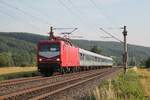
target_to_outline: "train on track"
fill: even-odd
[[[37,61],[38,71],[42,74],[47,76],[51,75],[55,72],[66,73],[80,71],[94,69],[99,68],[112,67],[113,63],[113,61],[111,57],[109,57],[94,53],[80,48],[75,46],[67,39],[59,37],[54,36],[52,31],[50,34],[49,40],[45,40],[39,41],[39,43],[37,45]]]

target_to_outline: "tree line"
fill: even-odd
[[[0,67],[4,67],[15,66],[22,66],[20,67],[29,66],[35,66],[35,60],[36,62],[35,55],[36,54],[31,53],[31,54],[27,52],[17,53],[6,52],[2,52],[1,54],[0,52]]]
[[[36,45],[38,41],[47,39],[47,37],[33,34],[27,33],[8,32],[10,33],[2,32],[0,32],[0,66],[28,66],[35,65],[36,61]],[[113,57],[114,61],[116,65],[120,65],[122,62],[123,45],[119,43],[115,42],[94,41],[83,40],[71,40],[75,45],[82,48],[87,50],[91,50],[92,52],[96,52],[101,54],[104,55]],[[150,57],[150,48],[146,47],[132,45],[128,45],[129,59],[129,65],[139,65],[137,66],[144,65],[148,65],[148,63],[146,63],[147,58]]]

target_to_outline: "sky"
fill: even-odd
[[[71,36],[76,36],[82,39],[90,40],[109,41],[117,41],[112,38],[100,29],[101,28],[110,33],[114,36],[123,41],[122,29],[121,29],[124,25],[127,26],[128,35],[127,36],[127,40],[129,44],[141,45],[142,46],[150,47],[150,34],[149,30],[150,18],[150,0],[0,0],[0,31],[5,32],[28,32],[42,35],[46,35],[49,31],[49,27],[52,26],[55,28],[79,28],[73,32]],[[62,30],[54,30],[59,36],[61,32],[71,32],[73,29],[64,29]]]

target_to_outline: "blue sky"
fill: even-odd
[[[0,0],[0,31],[11,32],[27,32],[46,35],[49,30],[49,26],[60,27],[74,27],[79,29],[73,33],[73,35],[78,36],[83,36],[83,39],[93,40],[110,41],[116,40],[109,38],[103,38],[101,37],[106,37],[109,36],[102,31],[98,28],[102,28],[113,34],[115,36],[120,39],[122,39],[122,30],[119,28],[126,24],[128,31],[128,43],[133,44],[146,46],[150,47],[150,36],[149,31],[150,15],[150,0]],[[61,31],[57,31],[58,33],[62,31],[69,31],[71,30],[61,30]]]

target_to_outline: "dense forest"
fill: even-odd
[[[28,33],[18,32],[0,32],[0,67],[9,66],[35,66],[36,64],[36,45],[38,41],[47,39],[49,38],[45,36]],[[114,58],[116,62],[114,63],[118,64],[121,64],[122,59],[123,45],[123,44],[117,42],[109,41],[111,42],[101,41],[97,41],[79,40],[71,40],[75,45],[85,49],[90,50],[95,46],[97,46],[100,51],[101,54],[113,57]],[[129,55],[129,64],[131,65],[135,65],[144,64],[144,62],[149,56],[150,58],[150,48],[141,46],[131,45],[129,43],[128,47]]]

